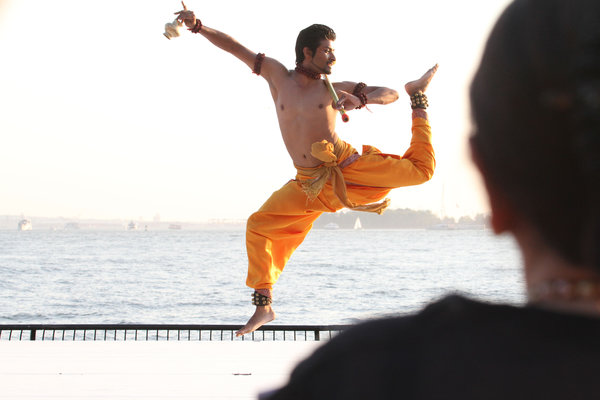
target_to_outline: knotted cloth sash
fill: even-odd
[[[339,139],[335,145],[325,140],[313,143],[311,147],[311,155],[324,163],[314,168],[305,168],[296,166],[303,191],[307,194],[309,200],[314,200],[320,193],[326,183],[330,180],[336,196],[345,207],[354,211],[373,212],[380,214],[389,206],[389,199],[386,199],[381,202],[362,205],[358,205],[351,202],[348,198],[345,180],[340,165],[343,165],[345,160],[357,153],[349,144]],[[338,163],[338,159],[342,159],[342,163]]]

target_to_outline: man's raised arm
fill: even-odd
[[[215,46],[233,55],[244,63],[255,73],[262,76],[271,83],[272,79],[272,75],[279,73],[287,73],[287,69],[282,64],[275,60],[270,58],[265,59],[264,54],[258,54],[253,52],[228,35],[215,29],[205,26],[201,22],[195,15],[193,11],[188,10],[182,0],[183,10],[175,13],[177,19],[185,24],[190,31],[200,34],[210,41]]]

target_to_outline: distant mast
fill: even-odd
[[[445,183],[443,183],[442,188],[441,195],[440,214],[440,219],[442,223],[443,223],[446,217],[445,200]]]

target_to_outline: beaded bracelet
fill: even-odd
[[[360,83],[357,83],[353,91],[353,95],[358,96],[358,94],[362,93],[362,92],[367,85],[363,82],[358,82]]]
[[[257,75],[260,75],[262,64],[263,61],[265,57],[265,54],[263,53],[258,53],[255,60],[254,67],[252,72]]]
[[[411,108],[414,109],[418,108],[422,109],[426,109],[428,106],[428,101],[426,96],[423,92],[419,91],[410,96],[411,104]]]
[[[187,29],[193,33],[199,33],[203,25],[202,24],[200,20],[201,19],[196,19],[196,21],[193,27],[191,28],[189,28]]]
[[[255,291],[252,296],[252,304],[256,306],[266,306],[272,304],[272,299],[269,297],[261,294]]]
[[[356,109],[360,109],[366,106],[368,100],[366,95],[363,91],[364,89],[367,85],[363,82],[359,82],[355,87],[353,91],[353,95],[359,98],[361,102],[360,106],[356,107]]]
[[[360,109],[366,106],[368,99],[366,94],[364,93],[360,93],[358,96],[361,102],[361,105],[356,108],[359,109]]]

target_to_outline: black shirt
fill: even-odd
[[[335,337],[296,367],[287,385],[272,395],[268,400],[295,399],[475,399],[481,400],[505,399],[600,399],[600,318],[560,313],[533,307],[521,307],[488,304],[457,296],[451,296],[431,304],[415,315],[371,321],[358,325]]]

